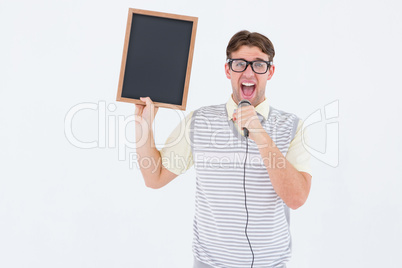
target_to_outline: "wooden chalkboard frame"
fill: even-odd
[[[192,64],[194,49],[198,18],[194,17],[159,12],[137,9],[130,8],[128,14],[127,24],[125,38],[122,60],[119,80],[117,96],[116,100],[119,101],[132,103],[139,104],[145,104],[145,103],[135,98],[128,98],[122,96],[124,80],[125,75],[135,75],[133,74],[126,74],[126,69],[127,57],[131,43],[129,46],[133,16],[137,15],[144,15],[152,17],[164,18],[173,19],[179,21],[188,22],[192,22],[191,38],[186,69],[184,87],[182,99],[182,103],[179,105],[170,103],[166,103],[154,101],[155,106],[182,110],[186,109],[187,98]],[[181,75],[185,75],[182,72]],[[142,96],[146,98],[146,95]],[[135,45],[135,39],[134,42]]]

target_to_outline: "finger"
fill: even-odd
[[[150,97],[147,97],[143,98],[139,98],[146,103],[145,110],[146,108],[150,115],[152,115],[154,118],[156,113],[154,103],[152,101]]]
[[[145,106],[143,105],[135,104],[135,115],[141,115]]]
[[[159,107],[154,106],[154,104],[152,104],[153,109],[151,111],[151,117],[154,118],[155,118],[156,115],[159,108]]]
[[[239,107],[241,108],[237,109],[237,119],[240,120],[246,117],[247,113],[246,114],[246,110],[245,108],[247,107]]]
[[[254,107],[250,106],[246,106],[248,107],[242,107],[239,112],[239,118],[241,117],[247,119],[245,118],[249,118],[255,115],[256,115],[256,113]]]
[[[253,106],[244,106],[246,107],[241,107],[241,110],[243,114],[249,114],[251,112],[252,114],[255,110]]]
[[[150,97],[140,97],[140,100],[146,103],[147,107],[148,105],[151,106],[153,105],[152,99],[151,101]]]

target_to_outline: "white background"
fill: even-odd
[[[1,0],[0,5],[0,141],[0,267],[118,267],[163,268],[192,267],[192,220],[194,212],[195,173],[193,168],[159,191],[146,188],[139,171],[135,166],[130,167],[129,155],[136,151],[130,148],[120,149],[106,141],[105,148],[82,149],[72,145],[65,136],[65,118],[71,108],[81,103],[116,105],[116,111],[105,110],[109,122],[133,115],[134,105],[115,102],[128,11],[130,7],[199,17],[191,80],[186,113],[179,114],[169,109],[159,109],[156,121],[156,139],[159,148],[184,114],[202,106],[227,102],[231,92],[230,84],[224,74],[225,48],[231,36],[242,29],[261,32],[272,40],[276,49],[276,73],[267,86],[266,96],[274,107],[294,113],[304,119],[317,110],[334,101],[339,101],[339,155],[339,165],[335,168],[313,159],[313,182],[310,196],[305,205],[291,214],[291,229],[293,237],[293,256],[288,266],[292,268],[385,267],[402,267],[400,255],[402,235],[401,189],[402,185],[400,123],[402,21],[400,1],[317,1],[181,1],[177,0],[133,1],[76,1],[21,1]],[[98,110],[85,110],[76,114],[71,127],[78,140],[90,142],[98,140]],[[120,136],[133,141],[134,123],[120,126]],[[325,127],[325,122],[315,127],[318,143],[325,149]],[[118,126],[106,129],[118,137]],[[127,157],[119,160],[119,152]]]

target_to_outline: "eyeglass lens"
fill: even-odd
[[[268,68],[269,65],[266,62],[262,61],[258,61],[248,62],[244,60],[232,60],[231,66],[233,71],[238,72],[243,72],[247,67],[249,62],[250,65],[251,63],[252,68],[255,73],[262,74],[267,72]]]

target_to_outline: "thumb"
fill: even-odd
[[[135,115],[141,115],[145,106],[143,105],[141,105],[135,104]]]

